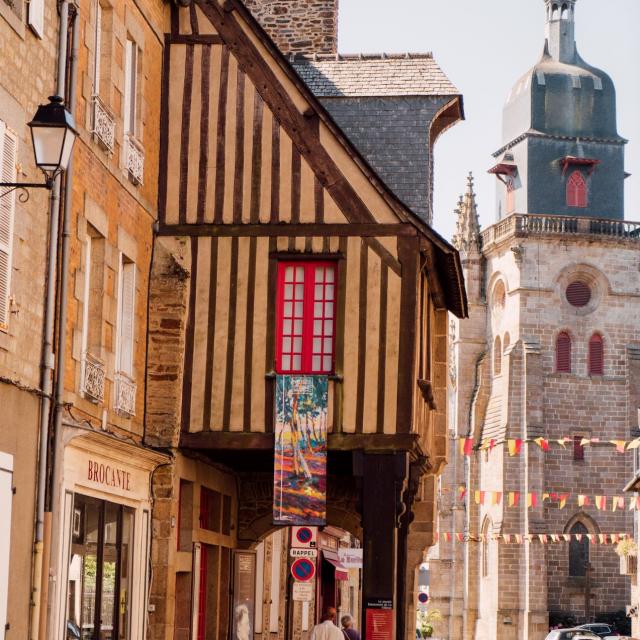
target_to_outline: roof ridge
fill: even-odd
[[[288,55],[288,59],[293,62],[315,62],[330,61],[334,62],[338,61],[373,61],[396,60],[412,60],[433,59],[433,52],[414,53],[410,52],[400,53],[388,53],[384,52],[378,53],[357,53],[345,54],[341,53],[333,54],[318,54],[308,55],[294,52]]]

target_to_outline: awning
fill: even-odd
[[[596,166],[602,162],[598,159],[570,156],[564,156],[560,161],[563,168],[563,176],[569,167],[574,166],[584,166],[588,168],[589,176],[593,172]]]
[[[336,580],[349,581],[349,572],[340,561],[338,556],[335,552],[326,550],[322,550],[323,558],[335,567],[335,576]]]

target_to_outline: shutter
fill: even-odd
[[[9,297],[11,281],[12,244],[13,224],[15,212],[15,191],[0,198],[0,327],[7,328],[9,316]],[[0,122],[0,177],[2,182],[16,182],[17,139],[13,133],[7,130],[5,124]]]
[[[602,337],[598,334],[594,334],[590,339],[589,344],[589,375],[604,375],[604,354]]]
[[[563,332],[558,335],[556,343],[556,372],[564,372],[571,373],[571,339],[569,335]]]
[[[584,307],[591,301],[591,289],[587,284],[581,281],[574,281],[567,286],[566,295],[567,300],[573,307]]]
[[[133,372],[133,348],[134,326],[135,300],[135,264],[130,262],[122,262],[121,309],[120,325],[119,366],[119,370],[127,375],[132,376]]]
[[[101,57],[102,22],[102,8],[99,0],[96,0],[96,16],[95,37],[94,86],[93,90],[95,96],[100,94]]]
[[[43,38],[44,34],[44,0],[29,0],[28,9],[28,24],[36,34],[38,37]]]
[[[13,483],[13,456],[0,451],[0,512],[2,516],[0,520],[0,627],[2,638],[4,636],[7,620],[7,609],[10,580],[9,570],[11,555],[11,528],[13,493],[12,487]]]
[[[583,437],[582,435],[575,435],[573,441],[573,461],[584,461],[584,446],[581,444]]]
[[[125,53],[125,79],[124,102],[124,120],[125,134],[132,134],[131,109],[131,95],[132,73],[133,42],[127,38]]]

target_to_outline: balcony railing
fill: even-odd
[[[113,152],[115,144],[115,131],[116,123],[114,117],[97,95],[95,95],[93,105],[93,130],[92,132],[96,139],[104,149],[111,153]]]
[[[139,185],[143,184],[144,168],[144,151],[140,143],[135,140],[132,136],[127,135],[125,139],[125,170],[127,171],[129,178],[134,184]]]
[[[135,414],[135,405],[137,385],[129,376],[122,372],[115,373],[115,399],[114,408],[118,413],[127,417],[133,417]]]
[[[85,396],[94,403],[102,403],[104,399],[105,377],[105,366],[103,362],[91,354],[87,352],[84,357],[84,361],[82,385],[82,390]]]
[[[620,220],[602,219],[574,216],[562,216],[527,214],[519,214],[515,213],[486,229],[482,234],[483,246],[499,242],[503,239],[513,236],[542,235],[560,235],[569,236],[582,235],[607,237],[640,241],[640,223]]]

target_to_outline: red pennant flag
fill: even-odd
[[[444,533],[446,542],[450,542],[451,540],[451,534],[449,533]]]
[[[464,443],[463,452],[465,456],[470,456],[473,452],[473,439],[471,438],[465,438]]]
[[[561,494],[559,497],[559,507],[560,509],[564,509],[566,505],[567,500],[570,494],[566,493],[567,494]]]
[[[460,501],[464,500],[464,499],[466,495],[466,491],[467,491],[465,486],[461,485],[458,489],[458,493],[459,499]]]
[[[496,439],[491,439],[489,445],[489,450],[490,452],[495,448],[496,444]]]
[[[545,452],[549,452],[549,444],[547,439],[540,437],[534,440],[537,445]]]
[[[502,492],[492,492],[492,503],[494,506],[500,504],[502,497]]]
[[[462,533],[458,533],[456,534],[458,542],[463,542],[464,540],[463,534]]]
[[[518,505],[520,495],[519,492],[509,492],[508,497],[508,506],[510,507],[514,507]]]
[[[508,445],[509,455],[512,456],[519,455],[521,450],[522,444],[522,439],[508,439]]]
[[[535,508],[537,505],[537,494],[533,493],[528,493],[527,502],[527,506],[530,508]]]

